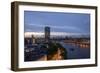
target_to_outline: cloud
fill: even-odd
[[[48,26],[52,29],[53,29],[57,30],[55,29],[63,30],[67,30],[76,31],[80,31],[81,29],[77,27],[68,25],[64,26],[59,25],[61,26],[58,25],[58,26],[47,24],[49,25],[45,24],[26,24],[26,29],[29,28],[31,29],[29,30],[35,30],[34,27],[43,28],[47,26]]]

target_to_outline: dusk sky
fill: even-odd
[[[24,11],[24,26],[25,24],[24,28],[25,26],[24,31],[27,32],[44,32],[44,28],[45,26],[49,26],[51,29],[50,28],[51,32],[59,32],[74,33],[84,33],[89,34],[90,32],[90,14],[76,13],[70,13],[54,12],[45,12],[39,11],[41,12],[37,11]]]

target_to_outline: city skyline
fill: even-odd
[[[90,58],[90,16],[89,14],[77,13],[67,13],[55,12],[31,11],[25,11],[24,14],[24,44],[25,48],[24,55],[24,60],[25,62],[30,61],[38,61],[43,60],[41,61],[55,60],[59,60],[76,59],[83,59]]]
[[[56,36],[54,37],[58,36],[62,36],[63,34],[63,37],[69,36],[72,37],[72,36],[77,37],[84,37],[82,36],[87,37],[91,36],[89,35],[91,34],[87,34],[83,33],[85,34],[79,33],[70,33],[58,32],[51,32],[50,36],[51,34],[51,37]],[[26,37],[31,37],[33,35],[37,37],[44,37],[45,35],[45,33],[43,32],[25,32],[24,35]]]

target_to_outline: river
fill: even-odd
[[[67,44],[63,42],[60,42],[61,45],[66,49],[67,53],[67,58],[70,59],[83,59],[90,58],[90,48],[81,48],[77,46],[71,44]]]

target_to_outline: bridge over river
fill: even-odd
[[[69,43],[60,42],[61,45],[66,49],[67,53],[67,58],[70,59],[83,59],[90,58],[90,48],[82,48],[76,45],[68,44]]]

